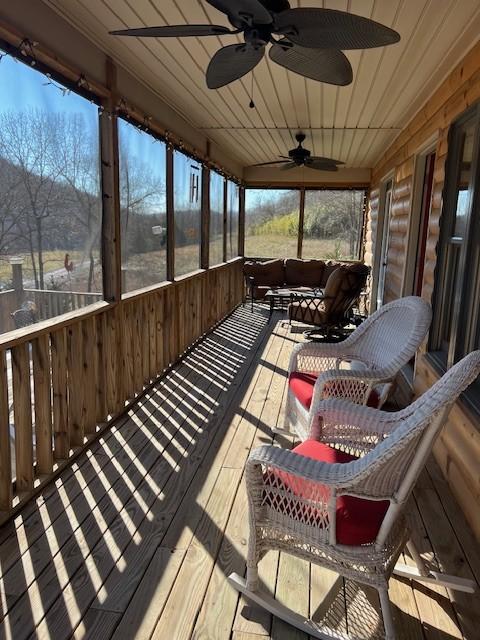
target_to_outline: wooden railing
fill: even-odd
[[[0,292],[0,333],[10,330],[15,328],[11,314],[20,306],[19,297],[16,290],[11,289]]]
[[[14,321],[11,314],[21,306],[23,302],[30,301],[36,305],[38,320],[46,320],[68,312],[81,309],[89,305],[102,300],[102,294],[93,292],[76,292],[23,288],[19,290],[9,290],[0,292],[0,334],[15,329]]]
[[[242,258],[206,271],[200,271],[178,280],[124,296],[121,302],[111,305],[99,301],[83,311],[76,311],[0,336],[0,519],[5,518],[57,472],[116,416],[125,411],[126,407],[194,342],[226,315],[243,299]]]
[[[98,301],[103,297],[101,293],[85,292],[76,292],[49,290],[26,289],[24,290],[25,300],[30,300],[34,302],[38,311],[39,319],[43,320],[52,318],[59,315],[83,308]]]

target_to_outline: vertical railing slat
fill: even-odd
[[[157,374],[161,373],[165,367],[164,342],[164,309],[165,293],[161,292],[155,297],[156,303],[156,364]]]
[[[69,456],[70,444],[69,433],[67,397],[67,347],[66,332],[63,328],[52,333],[51,338],[52,376],[53,400],[53,421],[54,443],[54,458],[57,460],[67,459]]]
[[[134,357],[133,334],[133,329],[132,325],[133,319],[133,303],[126,303],[123,307],[123,325],[124,357],[124,366],[125,386],[126,400],[134,397],[135,390],[134,375]]]
[[[32,343],[33,369],[35,408],[36,459],[37,473],[42,474],[49,474],[52,472],[53,460],[52,437],[51,387],[50,370],[50,347],[48,334],[43,334],[35,339]]]
[[[6,511],[10,510],[12,502],[12,480],[11,465],[10,434],[9,405],[8,400],[8,383],[5,351],[0,351],[0,511]]]
[[[156,315],[157,307],[156,303],[157,297],[153,292],[146,300],[147,319],[149,328],[149,376],[150,380],[154,379],[158,373],[157,364],[156,347],[157,349],[156,332]]]
[[[142,380],[144,384],[148,384],[150,380],[150,353],[149,338],[150,340],[148,311],[149,309],[147,296],[139,301],[141,308],[141,317],[142,321],[141,323],[142,329],[141,333],[142,353]]]
[[[106,369],[105,330],[106,322],[105,318],[106,314],[102,313],[96,317],[96,351],[95,355],[96,365],[95,371],[96,393],[96,406],[97,424],[106,421],[108,413],[106,395]]]
[[[67,337],[68,392],[69,421],[70,429],[70,442],[71,446],[81,446],[84,441],[85,419],[84,404],[85,382],[83,363],[83,344],[81,323],[78,322],[69,326],[67,330]]]
[[[141,392],[143,386],[142,353],[142,340],[141,335],[143,330],[141,320],[142,315],[141,311],[142,307],[138,304],[132,305],[133,325],[134,364],[134,368],[135,392],[137,393]]]
[[[95,376],[96,372],[95,363],[96,329],[95,317],[82,320],[82,351],[83,355],[82,362],[83,367],[84,389],[83,399],[84,403],[84,430],[86,434],[93,434],[96,430],[96,380]]]
[[[33,443],[31,397],[29,345],[26,342],[13,347],[11,351],[12,357],[13,403],[14,409],[16,486],[18,492],[30,491],[33,487]]]

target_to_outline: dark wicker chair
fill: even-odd
[[[367,278],[370,270],[368,266],[356,263],[351,265],[338,267],[329,277],[322,296],[316,297],[298,295],[288,308],[290,322],[294,320],[305,324],[314,325],[315,329],[307,331],[306,336],[312,339],[331,339],[336,337],[341,340],[344,335],[344,327],[350,323],[352,310],[366,284]]]
[[[11,313],[12,318],[16,329],[23,328],[38,322],[38,313],[36,305],[33,301],[25,301],[20,308]]]

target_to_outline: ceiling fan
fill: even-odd
[[[338,165],[344,164],[343,162],[323,157],[312,156],[310,151],[301,146],[306,137],[304,133],[297,133],[295,137],[299,145],[288,152],[288,156],[280,156],[280,160],[252,165],[253,167],[272,165],[279,165],[282,170],[292,169],[296,167],[304,166],[308,168],[325,171],[338,171]]]
[[[243,34],[244,42],[225,46],[215,53],[208,66],[206,74],[207,86],[211,89],[217,89],[239,79],[254,68],[264,57],[266,44],[271,44],[269,56],[272,61],[293,72],[314,80],[342,86],[352,83],[353,75],[350,63],[341,50],[370,48],[394,44],[400,40],[400,35],[395,31],[372,20],[343,11],[318,8],[291,8],[288,0],[204,0],[226,15],[233,29],[217,25],[172,25],[111,31],[111,35],[146,37],[218,36]]]

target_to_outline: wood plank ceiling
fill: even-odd
[[[307,146],[317,155],[324,155],[343,160],[347,167],[370,168],[447,74],[476,41],[480,32],[480,2],[476,0],[291,0],[291,7],[320,6],[348,11],[374,19],[399,31],[402,38],[399,44],[385,48],[346,52],[354,70],[354,82],[349,86],[341,88],[308,80],[288,72],[265,57],[255,70],[253,78],[253,93],[256,109],[249,109],[252,81],[252,74],[218,91],[211,91],[206,86],[204,74],[210,58],[220,46],[232,44],[238,36],[173,39],[116,38],[107,34],[110,29],[183,23],[211,23],[229,26],[226,16],[200,0],[44,0],[128,70],[150,87],[193,124],[245,166],[274,159],[296,145],[294,135],[299,129],[307,133]]]

